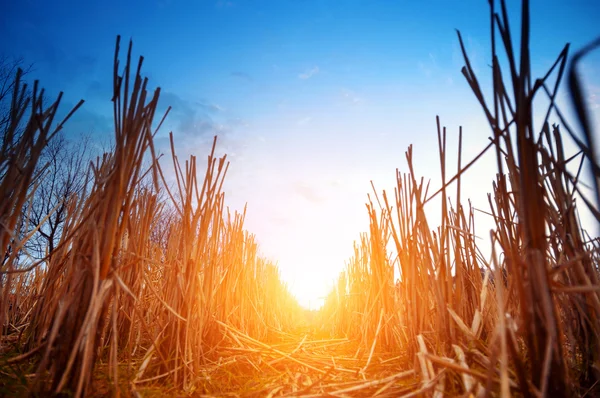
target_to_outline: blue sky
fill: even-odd
[[[67,128],[68,134],[90,133],[99,141],[107,141],[111,135],[111,73],[116,34],[134,41],[134,53],[145,57],[144,71],[152,84],[162,87],[161,107],[173,106],[173,111],[156,144],[167,150],[167,133],[173,130],[180,154],[205,156],[214,133],[219,135],[220,151],[228,153],[232,162],[226,186],[228,205],[239,210],[248,202],[247,228],[256,234],[264,254],[278,262],[283,276],[304,304],[314,305],[326,291],[352,253],[352,241],[368,226],[364,204],[372,179],[379,188],[393,188],[395,167],[406,170],[404,152],[409,144],[414,144],[417,172],[433,180],[434,187],[439,173],[435,124],[436,114],[448,128],[450,146],[454,149],[459,125],[465,129],[464,158],[472,158],[485,143],[489,134],[479,108],[459,70],[463,64],[455,31],[460,28],[474,65],[483,83],[489,82],[489,41],[488,2],[483,0],[445,1],[202,1],[54,1],[24,0],[3,5],[0,19],[0,54],[22,57],[35,68],[30,77],[39,79],[51,94],[65,91],[64,111],[82,97],[87,102]],[[531,1],[533,69],[536,76],[549,67],[566,41],[576,49],[599,35],[600,2],[593,0],[553,1]],[[465,184],[465,194],[484,207],[494,173],[492,159],[485,159],[469,176],[472,184]],[[583,70],[588,87],[589,102],[598,121],[600,97],[600,57],[597,53],[586,60]],[[519,1],[507,1],[516,32]]]

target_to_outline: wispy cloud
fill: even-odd
[[[592,90],[588,97],[588,101],[590,106],[592,110],[600,109],[600,88],[596,87],[595,86],[595,90]],[[591,88],[594,89],[594,87]]]
[[[291,223],[291,219],[287,216],[278,215],[274,215],[268,218],[274,224],[280,226],[289,226]]]
[[[312,117],[308,116],[309,117],[305,117],[298,120],[297,123],[298,126],[302,126],[307,124],[311,122],[312,121]]]
[[[288,103],[289,103],[288,99],[284,98],[280,100],[279,100],[277,104],[277,109],[280,111],[282,111],[288,108]]]
[[[319,73],[319,68],[320,67],[316,66],[311,69],[304,72],[298,75],[299,78],[302,79],[306,80]]]
[[[358,104],[360,103],[364,100],[353,91],[348,89],[341,89],[341,94],[345,101],[349,102],[351,104]]]
[[[479,73],[480,70],[484,70],[486,65],[484,57],[487,53],[486,49],[480,41],[468,35],[466,38],[463,36],[466,52],[470,63],[475,73]],[[465,64],[464,57],[460,46],[457,40],[453,43],[452,58],[453,69],[459,71]]]
[[[253,80],[253,78],[251,76],[244,72],[239,71],[235,71],[230,73],[231,76],[239,79],[244,80],[248,82],[252,82]]]
[[[97,69],[98,61],[94,56],[83,54],[79,54],[68,51],[55,44],[42,35],[38,36],[38,32],[34,32],[32,39],[34,52],[39,62],[35,65],[35,69],[45,69],[53,73],[60,82],[71,82],[86,76],[93,75]]]
[[[65,127],[65,131],[68,133],[80,134],[81,132],[90,133],[97,137],[111,137],[114,127],[113,121],[111,117],[98,113],[85,104],[76,112],[75,112]],[[63,107],[70,109],[69,103]]]
[[[206,102],[195,102],[196,105],[201,108],[210,112],[211,113],[224,112],[226,108],[224,108],[218,104],[214,103]]]
[[[324,198],[317,193],[316,189],[303,182],[296,184],[294,188],[295,193],[307,201],[311,203],[319,204],[323,202]]]
[[[225,123],[220,123],[213,120],[213,116],[221,119],[227,115],[219,116],[226,110],[217,104],[202,100],[196,101],[185,99],[169,91],[161,93],[159,104],[160,113],[170,105],[172,108],[169,119],[171,123],[175,122],[175,128],[177,133],[185,135],[204,135],[209,136],[217,133],[221,134],[229,131],[231,126]]]
[[[589,61],[583,62],[578,66],[579,77],[584,88],[584,93],[586,93],[588,106],[593,110],[600,109],[600,80],[598,80],[600,69]]]
[[[421,72],[427,77],[431,77],[433,73],[434,72],[438,70],[438,66],[434,54],[430,53],[428,55],[429,60],[425,61],[426,62],[420,61],[418,63],[418,67]]]
[[[585,60],[577,65],[577,73],[580,83],[583,87],[583,93],[585,96],[585,100],[587,107],[592,110],[600,109],[600,81],[597,76],[600,76],[600,68],[590,60]],[[570,97],[570,92],[568,96]]]
[[[338,179],[334,179],[330,181],[329,182],[329,186],[333,188],[339,188],[343,186],[344,184],[341,178],[336,178]]]

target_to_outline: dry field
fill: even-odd
[[[116,45],[113,82],[114,144],[112,150],[90,162],[72,162],[77,179],[53,179],[53,157],[47,155],[67,119],[56,123],[60,97],[50,103],[36,84],[29,89],[17,72],[7,118],[3,119],[0,155],[0,240],[3,257],[0,272],[0,396],[313,396],[405,396],[600,396],[600,241],[583,231],[577,209],[585,205],[599,222],[600,170],[582,87],[576,71],[578,59],[591,50],[593,45],[571,56],[567,44],[546,76],[531,77],[529,42],[529,3],[523,0],[522,21],[510,28],[504,1],[491,4],[490,20],[493,91],[485,95],[458,34],[465,62],[462,72],[489,121],[489,145],[480,152],[495,151],[498,171],[490,185],[489,208],[481,209],[495,220],[494,230],[477,232],[491,241],[491,257],[483,254],[476,242],[476,211],[461,193],[461,177],[479,159],[461,159],[462,134],[456,166],[446,164],[447,135],[438,118],[438,145],[442,187],[431,187],[413,168],[412,147],[406,151],[406,173],[396,172],[397,184],[392,193],[373,189],[367,204],[370,228],[354,245],[354,253],[319,313],[302,309],[281,280],[276,266],[259,255],[255,237],[244,229],[245,213],[229,212],[222,189],[228,166],[227,158],[215,156],[216,138],[206,161],[177,158],[175,136],[171,134],[171,158],[158,157],[152,141],[166,115],[155,115],[160,89],[149,92],[139,64],[131,60],[131,42],[122,64],[119,38]],[[574,131],[554,103],[561,78],[566,78],[580,128]],[[533,126],[534,96],[550,100],[541,130]],[[441,219],[432,225],[423,211],[436,197],[441,205]],[[47,181],[77,182],[61,192]],[[575,142],[577,150],[571,155],[562,140]],[[173,184],[164,175],[175,175]]]

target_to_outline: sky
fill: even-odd
[[[378,190],[394,188],[396,168],[407,172],[405,150],[413,143],[416,173],[432,180],[432,187],[439,186],[439,163],[437,151],[436,114],[448,129],[449,152],[456,152],[459,126],[463,127],[463,159],[473,158],[486,144],[490,133],[482,112],[460,71],[463,62],[455,30],[460,29],[476,73],[488,92],[490,88],[489,11],[487,0],[376,1],[201,0],[63,1],[22,0],[3,3],[0,18],[0,55],[20,57],[34,68],[28,77],[39,80],[51,96],[64,90],[64,113],[81,98],[87,100],[64,130],[72,138],[88,133],[99,143],[107,143],[112,135],[111,96],[112,65],[116,35],[122,35],[122,47],[133,38],[135,56],[145,55],[143,71],[152,87],[161,86],[160,108],[174,107],[155,143],[168,155],[168,133],[173,130],[178,154],[183,158],[193,154],[204,160],[214,135],[219,136],[219,153],[227,153],[231,163],[225,186],[227,205],[241,211],[247,202],[246,228],[256,235],[262,254],[278,263],[283,278],[303,305],[317,308],[353,251],[352,244],[369,226],[365,203],[373,181]],[[599,36],[600,1],[594,0],[533,0],[531,45],[533,75],[540,76],[552,63],[567,41],[575,50]],[[488,156],[465,176],[463,195],[485,210],[495,172],[494,161]],[[600,118],[600,50],[585,59],[581,72],[587,85],[588,104],[598,125]],[[520,1],[508,1],[513,31],[517,31]],[[482,242],[486,241],[491,222],[478,214],[478,227]],[[569,109],[567,98],[561,94],[558,103]],[[450,170],[455,170],[455,155],[449,157]]]

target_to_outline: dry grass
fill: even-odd
[[[549,125],[548,118],[555,114],[566,125],[554,103],[559,83],[566,68],[568,45],[561,53],[547,75],[534,81],[530,74],[529,29],[529,3],[523,1],[520,49],[514,49],[505,4],[501,1],[499,13],[491,3],[493,97],[486,100],[459,36],[466,64],[463,73],[485,112],[493,135],[486,150],[495,150],[498,168],[487,212],[496,222],[490,234],[493,250],[491,260],[486,260],[478,250],[475,240],[474,208],[461,205],[461,176],[477,159],[463,167],[459,148],[457,174],[448,179],[446,159],[446,132],[437,121],[442,188],[430,196],[423,179],[417,179],[412,160],[412,147],[406,153],[408,174],[397,173],[397,186],[392,199],[385,191],[367,204],[370,216],[370,230],[355,247],[355,254],[325,305],[324,319],[333,335],[344,335],[359,339],[365,351],[377,338],[388,351],[402,346],[418,358],[418,369],[425,383],[446,371],[437,383],[444,393],[487,395],[492,390],[505,397],[517,393],[528,396],[568,396],[597,393],[600,368],[598,340],[600,336],[598,240],[589,241],[579,222],[576,199],[596,210],[581,188],[580,176],[581,166],[573,168],[572,163],[588,161],[595,181],[599,175],[597,159],[592,155],[588,123],[583,123],[587,141],[576,140],[580,151],[568,158],[559,125]],[[534,96],[546,94],[551,102],[539,133],[533,127]],[[436,195],[441,196],[441,225],[432,231],[423,208]],[[502,43],[510,73],[501,71],[497,44]],[[557,83],[549,88],[549,77],[556,78]],[[395,249],[391,254],[386,251],[391,241]],[[400,281],[393,281],[395,266]],[[585,114],[580,102],[579,114]],[[492,271],[483,278],[484,270]]]
[[[259,256],[254,237],[243,229],[244,214],[231,214],[224,204],[222,186],[228,164],[224,156],[217,159],[214,154],[216,139],[207,161],[204,179],[198,180],[196,157],[190,157],[182,170],[171,135],[173,167],[175,171],[177,192],[170,192],[163,178],[162,165],[154,154],[152,126],[160,90],[147,93],[147,80],[140,75],[142,57],[134,74],[132,70],[130,44],[123,74],[119,75],[119,39],[115,53],[114,94],[115,149],[90,164],[86,186],[90,189],[78,197],[68,197],[68,213],[59,245],[42,260],[31,264],[19,263],[16,259],[28,236],[16,236],[17,224],[26,220],[25,202],[35,189],[35,163],[44,146],[52,137],[48,129],[58,103],[53,104],[49,111],[41,111],[41,100],[34,96],[34,107],[26,130],[21,134],[8,135],[2,159],[4,167],[2,190],[4,195],[2,241],[6,257],[2,267],[2,310],[5,341],[16,339],[16,349],[27,351],[5,361],[10,365],[29,360],[35,365],[25,383],[28,390],[40,394],[70,392],[77,396],[92,394],[94,366],[103,362],[114,393],[118,393],[119,378],[126,377],[135,385],[145,379],[166,381],[181,391],[195,390],[198,378],[219,355],[226,335],[219,325],[226,324],[258,339],[265,339],[274,331],[292,327],[300,308],[280,280],[277,268]],[[15,132],[27,104],[17,107],[22,91],[16,90],[12,117]],[[143,161],[149,157],[151,166],[144,170]],[[19,179],[12,175],[19,171],[28,177]],[[121,370],[123,362],[128,364],[125,376]]]
[[[141,76],[142,57],[133,71],[130,45],[124,67],[119,75],[119,39],[115,53],[113,97],[115,148],[94,161],[87,170],[86,191],[64,199],[68,205],[60,242],[42,259],[32,259],[24,250],[27,234],[28,207],[37,185],[42,183],[41,151],[61,128],[51,129],[60,98],[45,110],[36,85],[30,97],[17,76],[10,117],[0,153],[0,241],[5,254],[0,271],[0,395],[63,395],[320,396],[512,396],[574,396],[599,394],[600,364],[598,344],[600,333],[599,241],[590,239],[580,226],[577,204],[583,201],[597,218],[599,167],[574,65],[568,78],[584,134],[574,134],[554,104],[559,82],[567,67],[568,45],[546,76],[534,81],[530,75],[528,1],[523,1],[520,48],[515,48],[504,1],[497,12],[491,3],[493,94],[485,97],[459,37],[466,63],[463,74],[481,104],[491,129],[490,143],[483,151],[495,150],[498,167],[485,213],[494,219],[491,257],[481,253],[475,240],[475,209],[461,195],[462,176],[481,155],[466,164],[462,158],[462,131],[459,136],[457,173],[447,162],[447,132],[436,120],[442,187],[435,192],[414,170],[412,146],[406,151],[407,173],[397,172],[393,195],[373,189],[367,204],[370,228],[354,245],[354,254],[317,316],[302,310],[281,280],[276,266],[260,257],[254,237],[244,229],[245,213],[230,213],[222,189],[228,166],[227,157],[215,157],[216,139],[204,166],[193,156],[181,164],[171,133],[171,164],[158,158],[153,145],[155,112],[160,90],[148,93],[148,81]],[[538,132],[533,125],[534,96],[545,95],[551,102]],[[432,228],[424,209],[439,197],[442,216],[438,227]],[[588,162],[594,183],[593,200],[581,182],[582,163]],[[563,143],[561,128],[578,144],[579,152],[570,156]],[[164,176],[167,166],[176,178],[171,190]],[[562,127],[548,124],[549,117],[558,117]],[[500,69],[500,46],[508,72]]]

